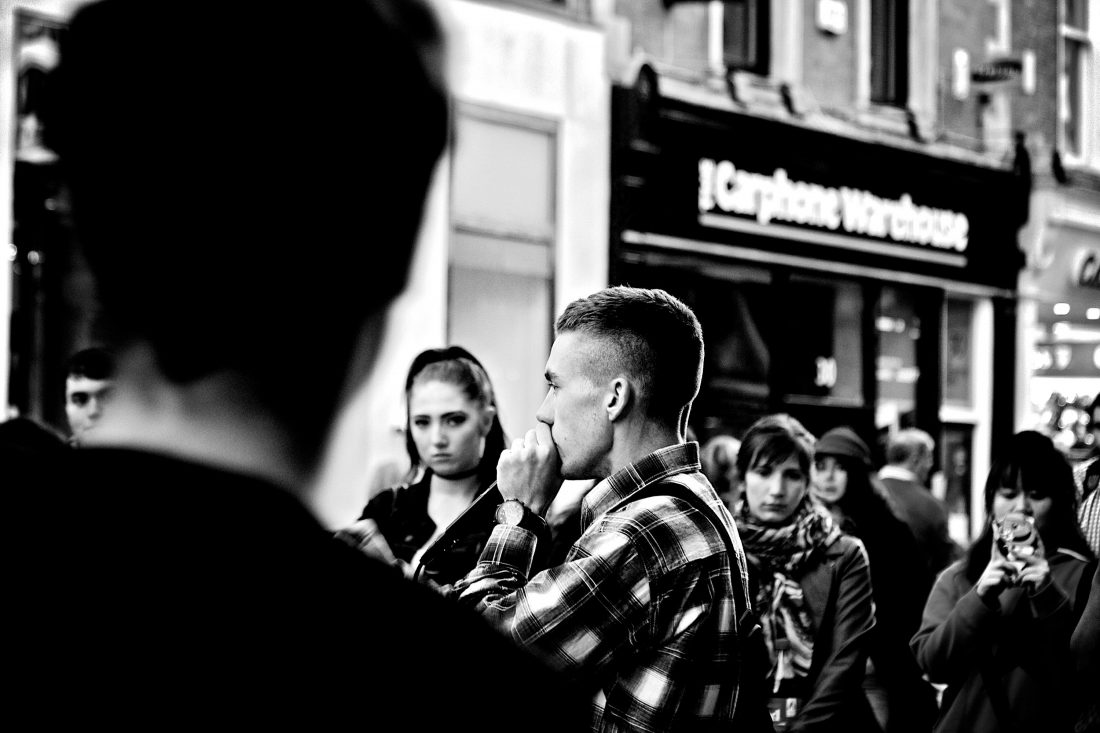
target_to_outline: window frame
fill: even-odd
[[[909,102],[910,84],[909,52],[912,41],[910,37],[910,0],[868,0],[868,91],[870,104],[906,108]],[[891,27],[892,33],[879,33],[881,23]],[[889,10],[889,17],[882,21],[880,14],[884,10]],[[884,70],[883,61],[889,61]]]
[[[1062,153],[1065,163],[1080,165],[1091,164],[1096,168],[1100,162],[1094,159],[1100,151],[1094,149],[1094,134],[1089,121],[1097,113],[1094,71],[1092,62],[1096,50],[1089,30],[1096,21],[1093,4],[1086,0],[1078,0],[1084,9],[1084,27],[1069,24],[1067,17],[1067,0],[1059,0],[1059,27],[1057,57],[1057,132],[1058,148]],[[1069,81],[1066,71],[1070,44],[1077,48],[1080,55],[1077,72],[1076,97],[1077,106],[1076,123],[1076,140],[1071,140],[1067,127],[1067,113],[1071,102]]]

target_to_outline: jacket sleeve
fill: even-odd
[[[818,640],[825,634],[831,635],[831,650],[821,669],[811,694],[797,720],[793,730],[801,731],[833,729],[837,717],[850,703],[852,694],[859,691],[865,670],[872,630],[875,624],[870,571],[865,549],[857,538],[845,538],[851,544],[836,562],[833,582],[838,583],[835,608],[831,628],[818,629]]]
[[[973,587],[966,589],[961,577],[962,566],[960,561],[943,572],[937,580],[926,603],[920,628],[910,643],[919,665],[933,682],[949,683],[960,674],[966,674],[973,669],[975,656],[987,648],[990,642],[988,635],[1001,612],[983,603]]]

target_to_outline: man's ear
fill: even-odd
[[[626,377],[620,374],[610,382],[606,405],[607,414],[610,422],[615,422],[626,415],[636,399],[636,393],[632,382]]]
[[[497,412],[496,408],[492,405],[488,405],[481,410],[479,426],[481,436],[486,436],[490,430]]]

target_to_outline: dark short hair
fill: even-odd
[[[113,378],[115,371],[115,362],[111,352],[99,347],[91,347],[79,351],[73,354],[68,361],[66,371],[67,377],[83,377],[96,380],[105,380]]]
[[[336,408],[363,325],[381,313],[404,286],[430,178],[447,139],[448,103],[441,66],[442,30],[428,4],[414,0],[323,0],[310,6],[311,15],[327,19],[322,27],[305,27],[299,14],[279,11],[259,0],[225,0],[210,15],[183,1],[105,0],[80,8],[64,36],[45,127],[71,190],[74,223],[95,282],[107,333],[149,344],[165,377],[182,385],[223,370],[243,375],[258,398],[316,450]]]
[[[647,416],[665,423],[675,423],[696,397],[700,387],[704,349],[702,327],[689,306],[663,290],[616,286],[599,291],[569,304],[556,322],[556,332],[561,333],[577,331],[600,339],[610,347],[600,366],[608,373],[623,370],[633,379],[640,393],[640,401]]]
[[[478,470],[479,482],[486,486],[496,477],[496,466],[501,453],[506,447],[507,439],[500,420],[500,412],[493,387],[488,374],[479,360],[461,346],[450,346],[442,349],[427,349],[416,356],[410,366],[405,383],[406,405],[405,443],[410,463],[410,480],[418,471],[421,465],[421,458],[412,437],[410,405],[413,386],[422,380],[436,380],[459,387],[468,398],[485,406],[491,406],[497,410],[485,442],[485,448]]]
[[[785,413],[764,416],[753,423],[743,437],[737,460],[738,471],[743,478],[750,470],[777,465],[792,457],[796,458],[802,471],[809,477],[811,464],[813,463],[815,438],[798,420]]]

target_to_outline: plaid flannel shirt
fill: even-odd
[[[735,592],[741,587],[730,574],[748,570],[732,518],[700,470],[696,442],[664,448],[628,466],[596,485],[581,503],[582,534],[561,564],[529,577],[535,550],[535,534],[523,528],[496,526],[476,568],[454,588],[461,602],[469,603],[521,645],[527,647],[581,683],[594,688],[593,731],[657,731],[711,728],[731,720],[737,692]],[[709,520],[681,499],[658,495],[631,502],[613,513],[608,510],[636,490],[676,475],[709,505],[728,527],[741,568],[731,563],[723,540]]]

